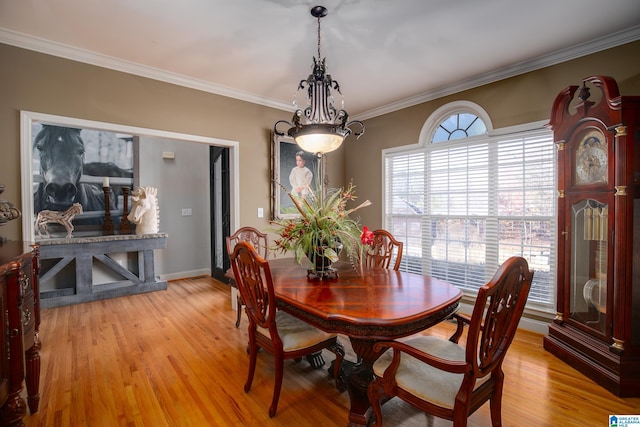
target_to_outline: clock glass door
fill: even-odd
[[[569,298],[570,319],[591,333],[606,336],[607,294],[607,271],[609,223],[608,213],[609,209],[607,204],[590,198],[580,200],[571,205],[571,258]]]

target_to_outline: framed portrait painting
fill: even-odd
[[[272,141],[272,179],[273,183],[272,196],[273,205],[272,214],[272,219],[279,219],[298,218],[300,215],[289,195],[290,194],[306,197],[313,193],[319,186],[317,181],[320,175],[321,166],[320,162],[324,161],[324,157],[319,157],[312,153],[302,150],[291,137],[278,135],[274,133]]]

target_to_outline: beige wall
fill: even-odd
[[[268,227],[268,218],[258,219],[256,215],[258,206],[268,211],[270,204],[270,132],[276,120],[289,118],[290,113],[190,89],[0,44],[0,182],[8,187],[1,197],[21,207],[19,114],[21,110],[239,141],[240,151],[240,225],[250,225],[263,229]],[[551,104],[558,92],[570,84],[578,84],[582,78],[596,74],[610,75],[616,79],[623,95],[640,95],[640,41],[623,46],[425,103],[366,121],[366,134],[356,142],[351,136],[343,148],[328,156],[328,171],[332,185],[341,185],[353,178],[360,200],[370,199],[375,205],[361,211],[362,222],[374,228],[381,224],[381,149],[416,143],[422,126],[430,114],[440,106],[455,100],[469,100],[481,105],[489,114],[495,128],[548,119]],[[0,234],[12,239],[21,238],[21,224],[17,219],[0,228]]]
[[[290,118],[290,113],[249,103],[64,59],[6,45],[0,43],[0,183],[6,185],[6,190],[0,197],[21,208],[20,169],[20,111],[24,110],[55,115],[238,141],[240,164],[240,225],[250,225],[263,229],[268,228],[268,213],[270,209],[270,165],[271,131],[276,120]],[[0,228],[0,235],[15,240],[22,237],[21,220],[14,220]],[[328,171],[335,174],[335,181],[342,181],[342,153],[335,155]],[[257,207],[265,208],[265,218],[257,219]]]
[[[430,114],[443,105],[456,100],[472,101],[485,109],[489,115],[495,129],[549,119],[551,106],[557,94],[569,85],[579,85],[583,78],[593,75],[608,75],[617,80],[621,95],[640,95],[640,42],[635,42],[585,57],[438,99],[378,117],[366,120],[366,133],[356,142],[351,141],[346,145],[345,178],[353,180],[357,187],[357,193],[361,198],[369,198],[374,206],[360,211],[361,222],[371,227],[379,227],[382,223],[382,149],[418,143],[419,133]]]

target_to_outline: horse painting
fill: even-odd
[[[72,233],[74,229],[72,222],[75,215],[82,214],[83,210],[82,205],[78,203],[74,203],[70,208],[63,212],[47,210],[43,210],[38,213],[35,223],[35,228],[38,232],[39,237],[42,238],[42,231],[43,229],[47,237],[51,237],[49,233],[47,225],[50,223],[58,223],[63,225],[67,232],[66,238],[68,239],[72,237]]]
[[[136,224],[136,235],[153,234],[157,233],[159,229],[159,211],[157,197],[157,188],[145,186],[146,187],[140,187],[131,193],[131,197],[133,205],[130,213],[127,218],[130,222]]]
[[[81,203],[88,210],[104,210],[104,197],[100,189],[94,186],[80,184],[84,163],[84,143],[80,135],[80,129],[48,125],[44,125],[34,140],[34,148],[39,151],[40,163],[40,174],[43,180],[40,184],[34,196],[34,211],[38,212],[45,209],[58,211],[66,209],[74,203]]]
[[[40,167],[40,175],[42,180],[36,189],[34,195],[34,215],[43,210],[63,211],[67,209],[74,203],[80,203],[86,211],[104,211],[104,193],[100,185],[81,182],[82,175],[133,177],[133,173],[118,167],[112,163],[85,163],[85,145],[81,135],[81,129],[44,124],[34,139],[33,147],[38,150]],[[110,209],[116,209],[116,198],[112,197]],[[92,221],[102,222],[102,218],[96,218]]]

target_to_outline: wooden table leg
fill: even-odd
[[[350,400],[349,427],[365,427],[368,422],[368,418],[371,414],[367,391],[368,386],[372,381],[374,377],[372,365],[382,353],[380,352],[374,352],[373,347],[377,340],[365,339],[350,337],[350,341],[354,351],[358,357],[358,361],[352,369],[347,383]]]

